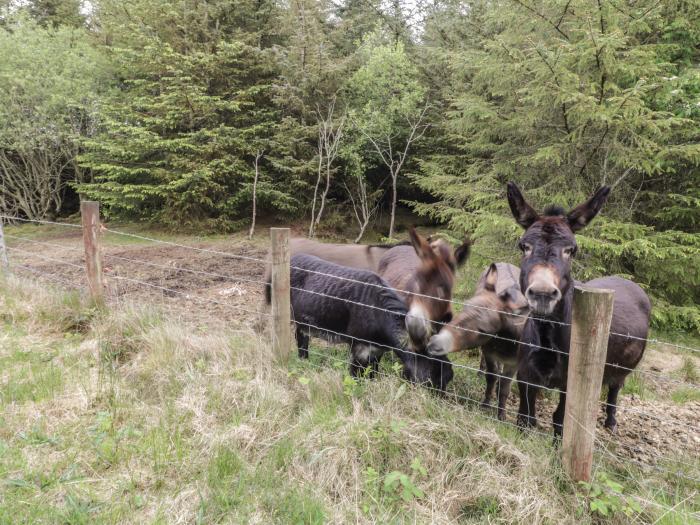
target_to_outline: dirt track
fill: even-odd
[[[155,303],[183,321],[201,327],[230,326],[238,328],[251,328],[258,321],[262,300],[264,264],[268,251],[262,246],[243,240],[227,240],[200,242],[188,240],[182,243],[193,247],[231,253],[227,256],[159,243],[142,244],[105,244],[104,249],[105,277],[108,300],[113,302],[125,300]],[[697,464],[700,460],[700,401],[688,401],[681,405],[672,402],[667,395],[679,384],[660,381],[652,374],[646,379],[646,388],[651,393],[642,399],[634,395],[620,397],[619,426],[617,435],[612,436],[602,430],[602,410],[600,435],[607,444],[607,450],[616,455],[674,470],[679,466],[662,462],[662,458],[672,458],[682,451]],[[83,258],[80,232],[70,233],[45,239],[62,247],[49,246],[17,240],[7,243],[31,254],[11,250],[10,255],[16,272],[59,280],[59,284],[84,288]],[[640,369],[677,378],[677,371],[683,362],[682,356],[649,348]],[[539,411],[540,422],[548,426],[555,403],[545,398]],[[511,410],[517,410],[517,397],[514,393],[508,402]],[[61,260],[78,266],[69,266],[40,258],[43,257]],[[242,259],[235,256],[243,256],[259,260]],[[507,418],[514,419],[512,411]],[[695,360],[699,369],[700,360]]]
[[[136,244],[116,245],[108,244],[103,247],[105,284],[108,301],[146,301],[158,304],[187,322],[214,324],[250,325],[257,317],[257,312],[262,302],[265,250],[247,242],[187,242],[188,246],[232,254],[229,256],[164,244]],[[34,254],[10,252],[14,260],[33,269],[37,274],[55,279],[60,283],[83,287],[84,275],[82,268],[84,260],[80,243],[80,236],[76,234],[53,238],[49,242],[62,245],[64,249],[27,242],[15,242],[11,244]],[[55,258],[81,267],[60,264],[40,257]],[[19,272],[31,273],[18,267]],[[239,256],[261,260],[244,259]]]

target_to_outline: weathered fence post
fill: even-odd
[[[590,481],[597,415],[600,408],[600,395],[613,308],[614,291],[576,286],[574,292],[570,350],[568,360],[567,390],[563,433],[562,454],[564,469],[574,481]]]
[[[3,220],[4,219],[0,218],[0,273],[9,270],[9,264],[5,242],[4,232],[3,227]]]
[[[283,359],[288,357],[291,346],[290,286],[290,271],[289,228],[270,228],[272,248],[271,299],[272,320],[273,350],[276,357]]]
[[[85,252],[87,277],[90,294],[93,300],[99,305],[104,304],[104,294],[102,269],[102,258],[100,242],[101,232],[101,226],[99,212],[99,203],[94,201],[82,201],[80,205],[83,231],[83,239]]]

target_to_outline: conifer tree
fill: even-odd
[[[266,152],[262,163],[257,162],[258,172],[264,174],[256,184],[257,201],[282,209],[294,208],[296,202],[284,189],[286,184],[272,184],[269,167],[275,164],[275,156],[284,157],[284,152],[273,146],[280,118],[274,104],[274,84],[278,74],[270,44],[275,41],[275,5],[271,1],[265,10],[257,3],[236,4],[236,9],[228,2],[193,3],[185,1],[177,2],[131,2],[123,17],[121,8],[110,12],[107,4],[102,15],[115,36],[110,51],[123,78],[120,91],[104,105],[104,132],[89,144],[90,151],[81,160],[96,174],[93,183],[81,185],[80,191],[103,202],[108,214],[153,219],[174,223],[209,220],[228,227],[235,224],[228,221],[245,218],[251,206],[257,156],[260,151]]]
[[[695,191],[700,153],[697,116],[691,92],[697,88],[697,68],[691,65],[697,40],[697,10],[690,14],[692,2],[676,2],[672,9],[653,0],[631,3],[542,0],[510,3],[472,2],[468,11],[448,2],[429,24],[429,37],[443,43],[436,54],[452,76],[442,92],[445,99],[440,147],[421,159],[422,169],[415,182],[441,199],[438,204],[415,203],[418,211],[448,222],[457,230],[471,230],[503,247],[503,239],[514,240],[519,233],[508,214],[503,193],[506,180],[517,180],[541,203],[574,204],[600,184],[611,184],[614,189],[604,218],[579,237],[585,258],[579,278],[605,273],[632,275],[652,289],[663,289],[663,300],[690,307],[700,300],[700,270],[689,262],[700,256],[697,233],[657,230],[660,217],[681,205],[691,217],[697,204]],[[675,320],[681,327],[699,329],[697,312]],[[644,193],[650,190],[669,194],[664,207],[659,211],[660,201]],[[445,30],[454,28],[464,37],[456,39]]]

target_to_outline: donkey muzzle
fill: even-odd
[[[443,330],[431,337],[426,349],[427,353],[432,356],[443,356],[447,354],[451,351],[453,343],[452,339],[452,334],[447,330]]]
[[[539,315],[550,315],[561,298],[562,294],[557,285],[558,280],[552,270],[546,267],[538,266],[530,273],[529,285],[525,292],[525,296],[532,312]]]
[[[561,297],[561,292],[556,288],[544,291],[534,290],[530,287],[526,292],[526,296],[531,310],[536,314],[545,315],[551,314]]]
[[[422,346],[426,343],[432,332],[432,328],[430,320],[427,317],[425,310],[420,306],[412,306],[408,313],[405,320],[406,329],[411,340],[414,344],[418,344]]]

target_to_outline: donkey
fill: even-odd
[[[378,272],[381,259],[387,252],[392,251],[392,257],[397,257],[399,266],[393,265],[389,274],[393,275],[394,269],[399,267],[407,260],[414,265],[420,265],[420,260],[416,257],[410,241],[400,241],[394,244],[380,244],[370,245],[325,243],[305,238],[291,238],[290,243],[290,252],[292,256],[301,253],[312,255],[333,263],[348,267]],[[426,241],[437,257],[443,257],[456,267],[456,254],[466,259],[467,251],[463,256],[459,249],[455,251],[455,256],[450,255],[450,248],[446,241],[440,239],[434,240],[429,237]],[[265,324],[263,311],[266,307],[264,303],[260,306],[261,312],[256,323],[256,330],[262,330]],[[265,282],[269,282],[271,278],[271,265],[267,263],[264,278]],[[391,251],[400,247],[405,250]],[[270,260],[271,254],[267,253]]]
[[[368,245],[356,244],[325,243],[311,239],[295,237],[290,239],[289,246],[291,256],[302,253],[315,256],[327,261],[340,265],[374,272],[378,271],[380,260],[387,251],[398,246],[410,246],[412,242],[405,240],[390,244],[372,244]],[[433,248],[438,254],[444,241],[440,240],[432,240],[429,236],[428,241]],[[271,269],[269,263],[266,268],[265,280],[269,280]],[[271,254],[267,254],[269,260]]]
[[[516,370],[517,348],[528,308],[527,301],[521,292],[519,283],[520,269],[509,263],[492,263],[482,274],[478,282],[475,295],[466,301],[463,310],[447,325],[442,328],[438,334],[432,336],[427,347],[428,354],[432,356],[443,356],[449,353],[480,347],[482,354],[482,366],[486,371],[486,388],[482,406],[487,407],[491,406],[491,399],[498,380],[498,419],[505,420],[505,406],[510,390],[511,382]]]
[[[408,241],[402,241],[396,244],[385,245],[381,244],[373,245],[325,243],[301,237],[290,238],[289,245],[290,255],[305,254],[312,255],[333,263],[348,267],[377,272],[380,259],[388,250],[397,246],[410,244]],[[266,305],[264,301],[260,306],[260,310],[255,329],[261,332],[266,324],[264,312]],[[264,280],[267,284],[271,281],[271,264],[267,263],[265,269]],[[267,252],[267,259],[271,261],[271,252]]]
[[[571,318],[574,283],[571,276],[571,262],[577,251],[575,233],[585,227],[598,213],[607,199],[611,188],[606,186],[598,189],[589,200],[566,213],[562,208],[549,206],[541,216],[527,203],[518,187],[510,181],[507,188],[508,202],[516,222],[526,230],[518,244],[522,252],[520,282],[532,313],[525,324],[518,353],[518,380],[520,399],[517,422],[521,427],[536,426],[535,403],[539,385],[560,389],[559,403],[553,417],[555,438],[561,436],[564,417]],[[615,415],[618,395],[630,370],[635,368],[642,358],[648,331],[651,307],[649,298],[639,286],[628,280],[617,277],[606,277],[590,281],[585,285],[615,290],[611,332],[628,334],[624,336],[611,334],[609,338],[603,384],[608,386],[605,427],[614,432],[617,426]]]
[[[312,239],[302,238],[290,238],[290,252],[291,256],[302,253],[312,255],[333,263],[348,267],[377,272],[381,257],[390,249],[398,245],[375,245],[345,244],[323,243]]]
[[[437,331],[452,319],[452,307],[451,300],[456,271],[465,262],[469,255],[471,242],[466,240],[453,251],[450,245],[445,240],[437,240],[430,243],[412,228],[409,231],[411,246],[403,245],[396,246],[387,251],[380,260],[378,274],[397,290],[404,299],[409,311],[405,319],[406,328],[412,343],[417,348],[424,348],[433,330],[434,323]]]
[[[431,358],[406,350],[404,320],[407,310],[403,301],[376,273],[340,266],[310,255],[298,254],[291,258],[291,302],[293,318],[296,326],[296,339],[300,358],[308,358],[308,347],[310,336],[317,336],[333,342],[345,342],[350,345],[351,355],[350,372],[354,377],[368,372],[371,377],[377,374],[380,359],[387,349],[392,349],[403,365],[403,374],[406,379],[419,383],[427,383],[443,391],[454,375],[448,358]],[[272,299],[268,285],[266,298],[268,303]]]

